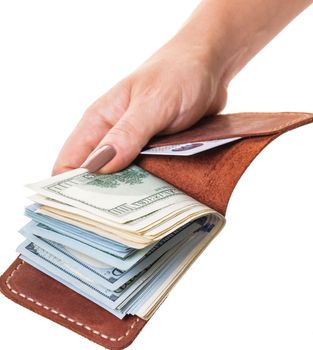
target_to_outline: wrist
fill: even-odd
[[[219,80],[222,85],[227,86],[233,75],[235,75],[237,68],[248,50],[248,41],[246,31],[236,31],[231,26],[230,21],[227,20],[227,12],[218,5],[219,9],[210,9],[206,1],[203,1],[190,18],[181,29],[168,44],[171,46],[179,46],[181,51],[190,53],[194,59],[211,71],[216,79]]]
[[[260,50],[296,16],[303,10],[312,3],[312,0],[301,0],[297,1],[291,0],[286,1],[278,0],[256,0],[252,1],[240,0],[229,1],[227,0],[203,0],[186,23],[176,37],[185,39],[192,46],[199,50],[199,57],[210,64],[220,76],[221,82],[226,87],[230,81],[247,63]]]

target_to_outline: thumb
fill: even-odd
[[[141,104],[140,106],[134,106],[130,105],[126,112],[106,134],[96,148],[82,165],[81,167],[86,168],[91,172],[110,173],[118,171],[126,167],[135,159],[152,136],[159,132],[164,126],[160,124],[155,111],[152,112],[150,107],[150,113],[148,112],[143,113],[143,111],[149,111],[149,107]]]

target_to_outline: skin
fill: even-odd
[[[259,51],[295,17],[313,2],[312,0],[203,0],[180,31],[136,70],[93,103],[86,111],[77,126],[64,144],[54,165],[53,174],[58,174],[81,166],[91,153],[104,145],[112,145],[116,151],[115,157],[100,169],[99,173],[109,173],[121,170],[130,164],[149,140],[156,134],[167,134],[179,132],[191,126],[204,115],[217,113],[224,108],[227,98],[227,87],[232,79],[249,61]]]

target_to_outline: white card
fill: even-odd
[[[189,143],[173,145],[170,145],[152,148],[142,151],[141,154],[152,155],[164,155],[185,156],[189,156],[220,146],[234,141],[240,139],[240,137],[236,137],[234,138],[230,138],[217,140],[205,141],[201,141]]]

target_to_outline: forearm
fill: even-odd
[[[215,63],[217,68],[220,72],[220,77],[226,86],[235,74],[239,72],[254,55],[259,51],[295,17],[313,2],[312,0],[208,0],[203,0],[187,22],[173,40],[180,42],[184,45],[191,43],[193,49],[199,53],[199,58],[203,60],[207,59],[212,61],[212,57],[215,57]]]

